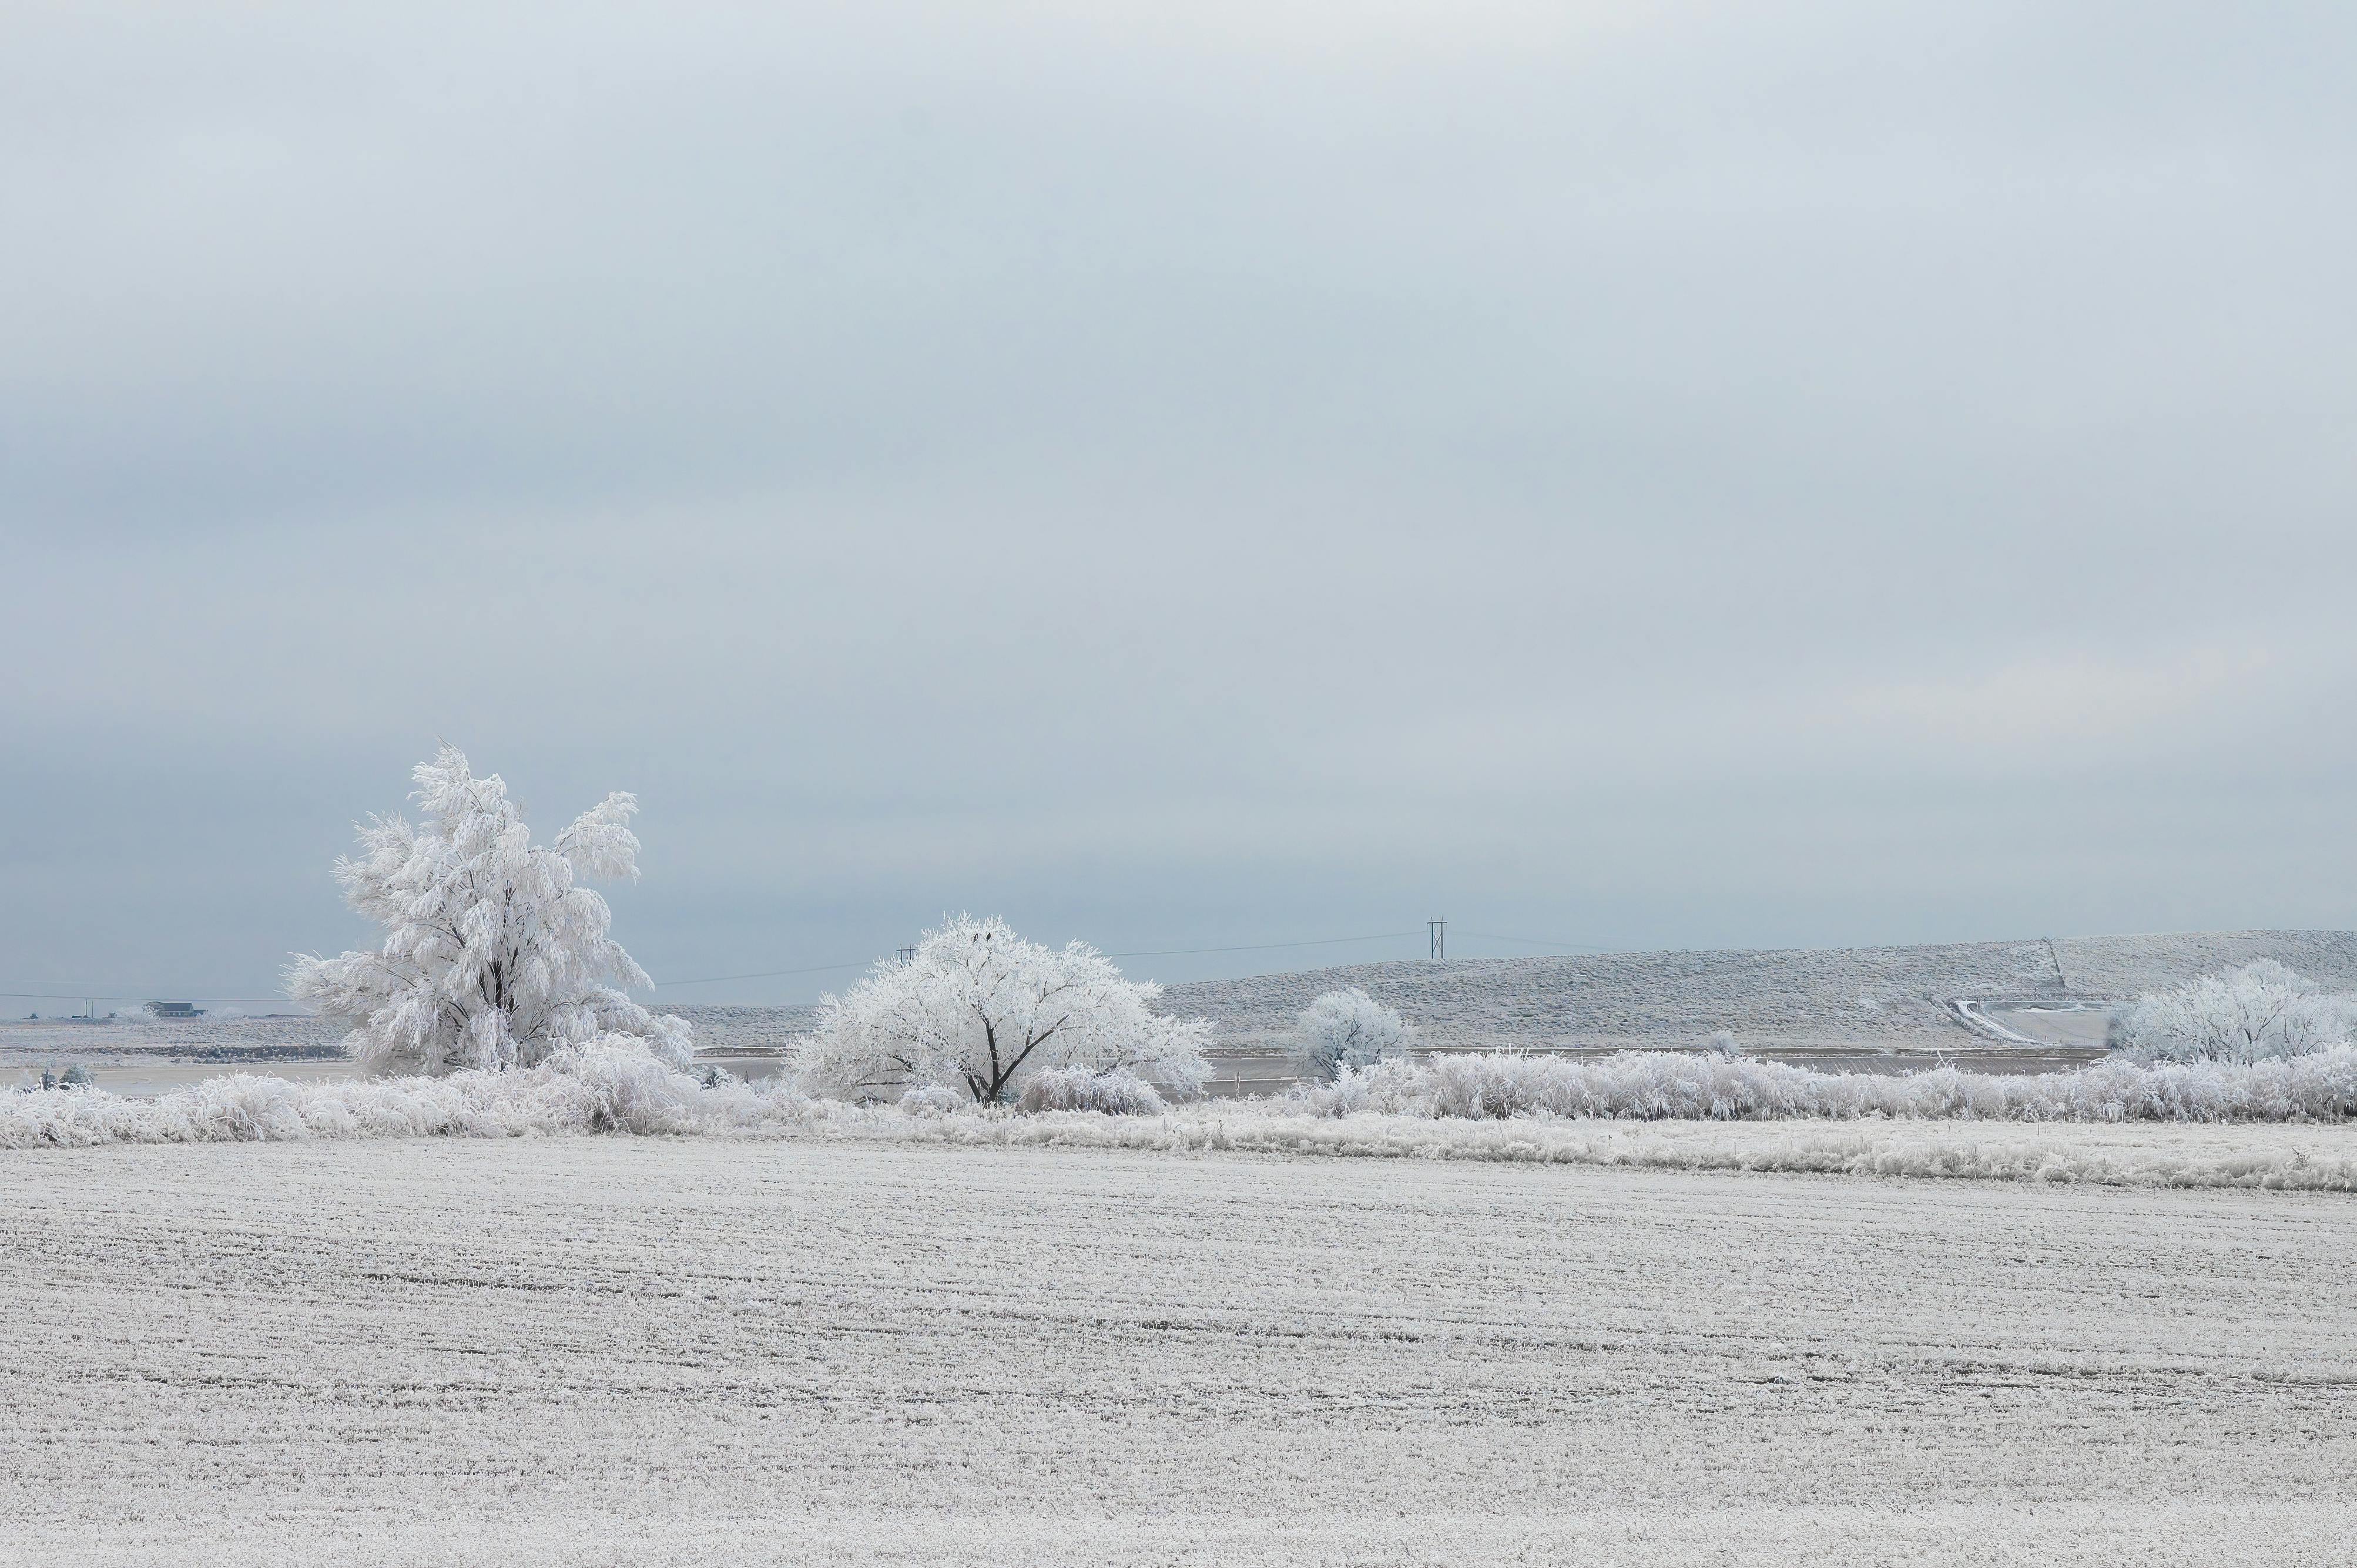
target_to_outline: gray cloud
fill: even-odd
[[[1441,912],[1473,929],[1636,945],[1768,944],[2255,924],[2348,924],[2357,376],[2346,9],[2147,5],[1682,7],[1124,6],[447,7],[21,10],[0,23],[0,519],[7,548],[5,982],[264,989],[284,950],[349,940],[324,870],[358,812],[398,805],[405,766],[447,735],[554,819],[619,786],[645,797],[648,880],[618,895],[623,933],[660,978],[860,958],[959,906],[1125,950],[1399,930]],[[1217,955],[1141,964],[1172,978],[1259,961]],[[696,995],[805,995],[791,979]]]

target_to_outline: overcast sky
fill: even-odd
[[[409,768],[444,736],[511,781],[547,835],[610,788],[641,796],[644,879],[614,894],[619,934],[660,982],[867,960],[956,908],[1124,952],[1417,932],[1355,946],[1135,959],[1164,979],[1424,952],[1423,921],[1449,917],[1455,954],[1544,950],[1501,936],[1630,948],[1812,945],[2357,922],[2357,6],[2307,4],[1489,4],[1484,0],[786,5],[72,5],[0,9],[1,990],[262,996],[288,952],[360,942],[328,874],[361,813],[403,807]],[[667,989],[672,1000],[799,1000],[848,972]]]

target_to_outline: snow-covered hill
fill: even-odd
[[[1994,1045],[1959,1022],[1949,1004],[2122,999],[2269,956],[2332,988],[2357,991],[2357,931],[2255,931],[2087,938],[1836,950],[1646,952],[1571,957],[1400,961],[1176,983],[1165,990],[1166,1009],[1214,1019],[1222,1049],[1277,1047],[1290,1032],[1299,1011],[1321,992],[1356,984],[1418,1023],[1426,1046],[1469,1048],[1569,1046],[1673,1047],[1697,1045],[1723,1027],[1754,1048],[1969,1049]],[[685,1007],[704,1049],[717,1054],[770,1049],[809,1023],[811,1008]]]
[[[1994,1044],[1960,1023],[1948,1004],[2124,998],[2268,956],[2333,989],[2357,991],[2357,931],[2254,931],[2069,939],[1840,950],[1645,952],[1573,957],[1402,961],[1171,984],[1164,995],[1167,1009],[1214,1019],[1222,1050],[1278,1046],[1312,997],[1340,986],[1359,985],[1417,1023],[1426,1046],[1463,1048],[1573,1046],[1674,1047],[1698,1045],[1724,1027],[1752,1049],[1965,1050]],[[332,1052],[338,1031],[317,1018],[251,1018],[182,1024],[0,1024],[0,1066],[160,1051],[194,1059],[243,1059],[247,1048],[275,1058]],[[669,1006],[694,1024],[700,1053],[725,1058],[772,1055],[812,1021],[812,1007]]]
[[[1165,1005],[1215,1019],[1224,1046],[1275,1044],[1313,996],[1339,986],[1358,985],[1418,1024],[1429,1047],[1691,1046],[1724,1027],[1754,1047],[1833,1047],[1969,1048],[1980,1043],[1947,1009],[1951,1000],[2123,998],[2268,956],[2334,989],[2357,989],[2357,931],[2261,931],[2071,939],[1839,950],[1649,952],[1573,957],[1392,962],[1171,985]]]

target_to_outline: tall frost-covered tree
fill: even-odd
[[[627,824],[639,807],[631,794],[616,792],[576,819],[550,846],[537,846],[500,776],[475,777],[463,753],[447,745],[413,772],[421,821],[373,816],[358,829],[361,854],[338,859],[334,872],[351,908],[386,929],[381,948],[329,958],[299,955],[286,973],[289,994],[350,1026],[345,1047],[369,1069],[439,1073],[468,1068],[528,1067],[605,1034],[635,1036],[671,1066],[686,1067],[692,1051],[690,1026],[676,1017],[651,1014],[620,990],[651,983],[612,937],[606,900],[578,879],[636,877],[639,842]]]
[[[1395,1011],[1375,1001],[1362,988],[1350,987],[1321,994],[1298,1017],[1292,1057],[1304,1078],[1331,1082],[1342,1069],[1363,1069],[1382,1060],[1404,1057],[1415,1038],[1415,1030]]]
[[[1200,1095],[1210,1076],[1203,1052],[1211,1030],[1208,1021],[1157,1015],[1157,985],[1125,981],[1114,962],[1080,941],[1058,950],[1023,940],[1001,919],[961,916],[923,935],[909,961],[884,961],[845,994],[823,998],[816,1027],[794,1044],[791,1069],[806,1092],[849,1096],[930,1086],[960,1089],[979,1103],[1014,1100],[1030,1076],[1048,1069],[1131,1076],[1182,1097]]]

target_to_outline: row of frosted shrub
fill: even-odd
[[[709,1089],[662,1062],[635,1037],[608,1035],[533,1069],[351,1080],[297,1080],[242,1074],[210,1079],[151,1098],[130,1098],[93,1090],[34,1090],[0,1095],[0,1148],[70,1147],[103,1144],[361,1139],[416,1136],[500,1137],[590,1133],[684,1133],[773,1123],[799,1109],[738,1084]]]
[[[657,1134],[780,1135],[826,1129],[892,1133],[892,1111],[804,1098],[782,1084],[699,1079],[672,1068],[633,1036],[607,1036],[530,1069],[349,1080],[297,1080],[242,1074],[211,1079],[152,1098],[129,1098],[91,1090],[38,1089],[0,1093],[0,1148],[78,1147],[105,1144],[362,1139],[416,1136],[504,1137],[614,1132]],[[1131,1074],[1049,1069],[1027,1079],[1018,1109],[1028,1112],[1074,1111],[1150,1116],[1167,1110],[1155,1088]],[[961,1093],[931,1087],[903,1096],[901,1110],[935,1115],[974,1110]]]
[[[1750,1058],[1637,1051],[1588,1060],[1526,1054],[1463,1055],[1387,1061],[1290,1091],[1289,1108],[1324,1117],[1371,1112],[1435,1118],[1493,1119],[1532,1115],[1643,1120],[1683,1119],[1736,1120],[1901,1118],[2076,1122],[2343,1121],[2357,1118],[2357,1048],[2343,1046],[2301,1057],[2247,1064],[2211,1062],[2145,1065],[2109,1059],[2072,1072],[1998,1076],[1944,1068],[1905,1074],[1829,1073]]]
[[[2023,1122],[2343,1122],[2357,1119],[2357,1048],[2343,1047],[2285,1060],[2142,1066],[2115,1059],[2072,1073],[2003,1077],[1944,1069],[1900,1076],[1830,1074],[1747,1058],[1635,1052],[1590,1061],[1530,1055],[1444,1056],[1422,1061],[1389,1060],[1260,1104],[1180,1108],[1164,1122],[1176,1136],[1238,1115],[1264,1127],[1367,1112],[1419,1119],[1541,1117],[1637,1120],[1971,1119]],[[0,1094],[0,1149],[143,1143],[621,1133],[757,1136],[816,1133],[898,1137],[931,1125],[946,1134],[1008,1115],[1005,1111],[976,1112],[946,1092],[911,1093],[899,1112],[805,1099],[780,1084],[705,1083],[666,1066],[637,1041],[610,1036],[530,1069],[461,1072],[446,1077],[301,1082],[244,1075],[211,1079],[146,1101],[65,1088]],[[1153,1088],[1125,1075],[1039,1074],[1026,1089],[1020,1109],[1030,1112],[1099,1112],[1154,1117],[1166,1110]]]

